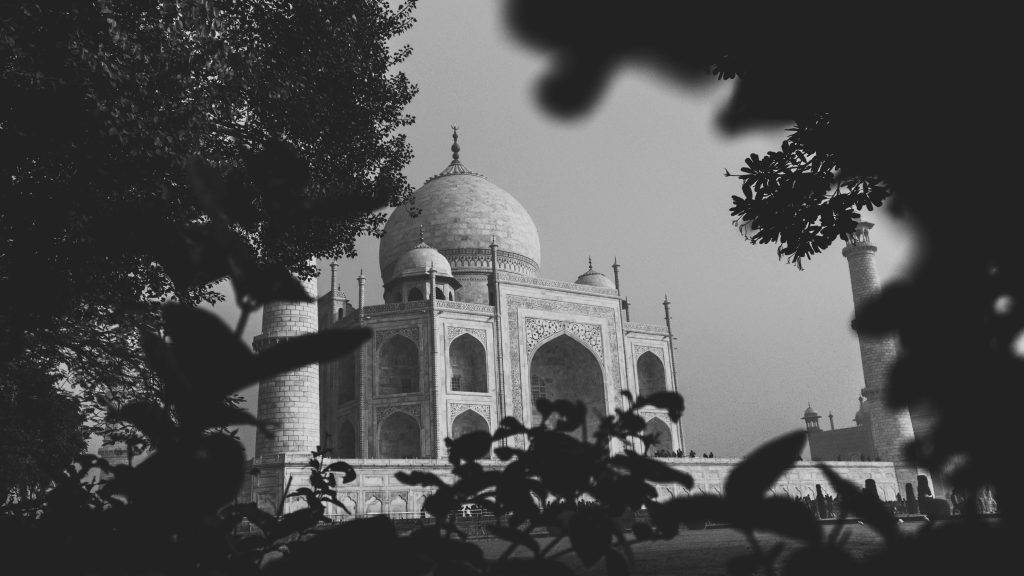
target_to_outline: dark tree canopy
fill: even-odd
[[[55,387],[57,376],[46,372],[46,368],[29,362],[4,365],[0,375],[0,507],[9,500],[24,500],[38,496],[50,483],[56,474],[86,448],[81,426],[83,422],[78,403]]]
[[[64,368],[84,389],[140,387],[145,371],[134,340],[138,325],[156,322],[155,305],[171,297],[188,302],[218,299],[210,284],[225,275],[224,266],[191,267],[212,257],[200,250],[203,225],[219,217],[264,261],[282,264],[302,275],[312,274],[311,259],[352,256],[357,235],[380,233],[383,217],[372,211],[400,200],[410,189],[402,173],[412,154],[401,129],[413,120],[403,111],[416,89],[394,66],[410,54],[408,46],[393,50],[393,40],[412,25],[413,1],[394,8],[384,0],[340,2],[97,0],[89,2],[7,2],[0,10],[0,148],[0,338],[0,359],[26,354]],[[223,214],[210,214],[214,203]]]

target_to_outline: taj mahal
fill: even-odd
[[[275,433],[257,436],[253,466],[260,471],[247,482],[241,497],[272,511],[287,491],[305,483],[308,455],[317,445],[330,448],[330,456],[348,461],[359,472],[355,482],[339,487],[339,498],[353,515],[418,513],[428,488],[401,485],[393,476],[396,471],[425,468],[445,478],[447,467],[444,439],[475,430],[495,430],[500,420],[511,415],[529,426],[537,421],[537,398],[580,400],[588,408],[587,429],[594,431],[597,419],[623,405],[622,390],[637,395],[669,390],[687,394],[685,350],[677,365],[669,298],[664,300],[665,324],[653,325],[630,321],[629,303],[621,291],[617,261],[610,278],[590,266],[571,281],[541,277],[541,237],[527,210],[509,193],[461,163],[457,131],[453,130],[451,162],[411,195],[409,202],[395,209],[386,224],[379,251],[383,305],[366,304],[366,278],[360,273],[355,302],[337,288],[332,267],[331,288],[312,303],[273,303],[264,308],[261,334],[253,342],[257,352],[291,337],[329,328],[369,328],[373,336],[356,352],[320,366],[310,366],[259,382],[258,417]],[[866,456],[858,459],[818,457],[837,450],[821,444],[829,434],[806,421],[814,460],[827,460],[842,475],[861,485],[870,480],[886,500],[904,494],[925,472],[903,463],[899,447],[915,433],[909,413],[889,411],[880,397],[887,371],[895,357],[895,343],[888,339],[860,339],[865,381],[862,410],[865,432],[831,434],[855,437],[854,446],[842,448]],[[845,241],[856,307],[879,288],[866,221]],[[647,407],[642,413],[648,432],[658,439],[651,453],[686,454],[685,425],[672,422],[662,410]],[[735,459],[665,458],[694,476],[696,492],[718,492]],[[798,497],[829,486],[813,462],[800,462],[780,479],[775,489]],[[670,498],[686,491],[681,486],[658,486],[659,495]],[[314,296],[317,279],[309,279],[306,288]]]

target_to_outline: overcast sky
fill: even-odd
[[[513,194],[531,214],[541,235],[541,277],[572,281],[586,269],[588,256],[610,278],[613,256],[621,263],[623,293],[632,301],[632,321],[663,324],[662,297],[671,299],[679,384],[687,405],[684,422],[688,448],[721,456],[740,457],[766,439],[804,425],[799,419],[808,402],[825,417],[832,410],[838,426],[851,425],[863,383],[857,340],[849,328],[853,305],[846,263],[838,245],[807,263],[804,272],[776,259],[774,247],[747,244],[730,224],[730,196],[738,191],[738,180],[723,177],[723,169],[737,170],[749,153],[774,149],[785,134],[781,130],[727,138],[716,131],[713,119],[732,87],[724,82],[700,92],[682,90],[650,70],[627,69],[617,76],[594,111],[580,120],[563,121],[540,110],[533,91],[546,65],[545,56],[517,43],[507,32],[500,3],[468,0],[420,3],[415,27],[404,38],[415,50],[402,68],[421,90],[408,109],[417,122],[406,131],[416,156],[406,172],[414,187],[444,168],[450,159],[450,124],[459,124],[462,163]],[[899,275],[911,253],[909,240],[891,219],[878,212],[865,216],[878,224],[871,234],[879,248],[877,263],[882,281]],[[369,237],[358,242],[359,258],[339,263],[340,284],[354,301],[359,269],[367,271],[369,304],[382,302],[377,254],[378,241]],[[229,301],[214,308],[229,321],[238,316]],[[247,342],[260,331],[258,316],[249,323]],[[321,292],[327,289],[330,277],[324,262]],[[249,406],[255,407],[255,389],[247,391]],[[242,435],[252,448],[252,433]]]

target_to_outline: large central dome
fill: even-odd
[[[540,244],[536,226],[523,206],[511,195],[478,174],[469,171],[458,160],[457,134],[451,164],[413,193],[411,201],[396,208],[386,224],[379,252],[379,261],[384,282],[389,281],[395,272],[394,267],[399,257],[422,241],[435,248],[449,260],[456,276],[485,274],[490,271],[490,246],[493,237],[498,246],[499,269],[532,276],[536,275],[540,259]]]

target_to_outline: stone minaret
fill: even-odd
[[[309,453],[320,443],[319,366],[312,364],[293,371],[262,380],[259,385],[257,417],[274,432],[273,438],[257,433],[255,453],[256,457],[293,452]],[[280,342],[296,336],[318,332],[318,307],[316,302],[274,302],[263,307],[262,333],[254,339],[254,349],[258,352],[265,350]],[[317,288],[316,277],[302,282],[308,294],[315,296]]]
[[[362,268],[359,275],[357,279],[358,283],[358,299],[357,301],[359,310],[362,310],[365,304],[366,288],[366,278],[364,274]]]
[[[890,371],[896,357],[896,342],[892,336],[874,337],[860,335],[859,339],[865,386],[862,393],[865,399],[864,405],[870,419],[871,433],[877,458],[883,461],[900,462],[904,460],[903,447],[915,437],[911,419],[907,409],[891,410],[886,406],[884,397]],[[861,221],[854,232],[846,239],[846,246],[842,252],[848,261],[855,309],[857,313],[880,289],[874,258],[877,247],[870,242],[869,231],[874,224]]]

